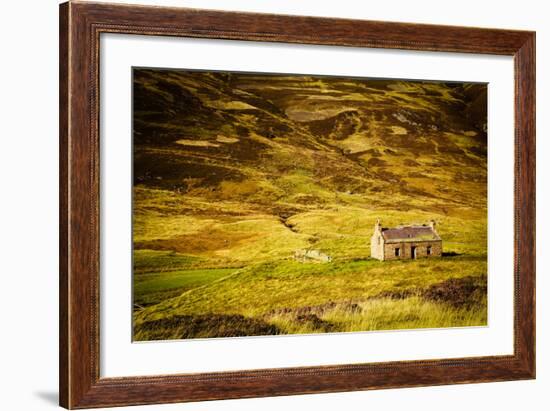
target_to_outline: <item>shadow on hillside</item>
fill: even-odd
[[[461,256],[462,254],[454,252],[443,252],[442,255],[444,257],[454,257]]]
[[[239,314],[210,314],[206,315],[178,315],[171,317],[147,321],[134,327],[134,337],[136,341],[143,341],[177,339],[206,338],[219,338],[253,336],[266,335],[277,335],[282,333],[278,327],[256,318],[249,318]]]

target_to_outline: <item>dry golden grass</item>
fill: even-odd
[[[369,81],[309,76],[264,76],[237,74],[143,70],[136,73],[134,223],[135,331],[137,340],[270,334],[353,331],[481,325],[486,324],[486,296],[482,282],[487,270],[487,187],[486,138],[471,101],[482,107],[484,86],[389,80]],[[377,217],[386,226],[423,224],[435,218],[446,256],[439,259],[387,262],[370,261],[370,237]],[[438,283],[473,277],[481,280],[470,290],[477,298],[474,305],[459,305],[428,299],[423,292]],[[295,250],[315,249],[333,257],[329,264],[307,264],[292,260]]]

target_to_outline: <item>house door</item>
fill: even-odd
[[[412,259],[416,259],[416,248],[417,247],[413,246],[411,248],[411,257]]]

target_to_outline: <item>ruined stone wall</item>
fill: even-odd
[[[416,247],[416,258],[423,258],[440,257],[442,254],[442,241],[420,241],[418,242],[388,243],[384,245],[384,260],[407,259],[412,259],[412,247]],[[400,255],[396,257],[395,252],[396,247],[400,249]],[[431,248],[431,252],[429,256],[427,253],[427,249],[429,245]]]

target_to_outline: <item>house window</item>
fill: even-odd
[[[378,245],[380,245],[380,235],[377,239],[378,241]]]
[[[400,256],[400,248],[396,248],[394,249],[395,253],[395,256],[398,257]]]
[[[427,246],[427,255],[431,255],[431,249],[432,247],[431,246]]]

